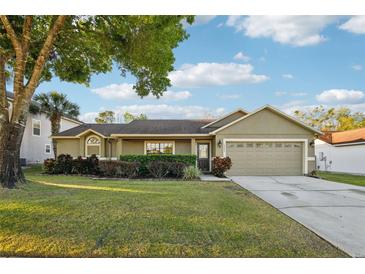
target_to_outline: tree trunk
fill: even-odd
[[[20,161],[20,148],[24,131],[24,127],[22,125],[6,122],[0,126],[1,130],[0,135],[0,184],[4,187],[9,188],[13,188],[17,186],[17,183],[25,183],[25,178],[21,168]]]
[[[52,135],[54,135],[58,134],[60,130],[61,116],[61,115],[56,114],[50,117],[51,125],[51,131]],[[56,139],[53,138],[52,141],[53,150],[55,159],[57,159],[57,143]]]

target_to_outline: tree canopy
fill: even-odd
[[[107,111],[109,110],[101,112],[97,115],[99,116],[95,118],[95,122],[99,124],[115,123],[114,122],[116,121],[115,114],[113,111]]]
[[[125,123],[129,123],[135,120],[147,120],[148,118],[146,114],[144,114],[134,115],[128,112],[125,112],[123,116],[124,120]]]
[[[128,72],[136,78],[134,88],[139,96],[143,97],[151,94],[159,98],[170,84],[168,73],[173,70],[174,58],[173,49],[189,35],[185,32],[184,22],[192,23],[195,16],[68,16],[64,15],[54,16],[10,16],[0,15],[0,170],[0,184],[6,187],[14,187],[17,181],[26,182],[20,167],[19,153],[22,139],[32,97],[36,89],[41,82],[50,80],[55,76],[64,81],[88,85],[93,74],[110,72],[114,68],[119,69],[122,77]],[[14,97],[11,114],[6,97],[7,83],[11,79]]]
[[[354,129],[365,127],[365,114],[361,112],[352,112],[349,108],[345,107],[333,108],[327,108],[321,105],[304,111],[298,110],[295,111],[294,114],[297,118],[310,126],[318,129],[324,131],[338,131]]]

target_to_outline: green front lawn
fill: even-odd
[[[232,183],[165,181],[103,181],[74,176],[51,176],[41,175],[39,169],[34,168],[26,171],[27,178],[30,182],[17,190],[8,190],[0,189],[0,256],[61,257],[342,257],[346,255],[302,226],[290,219],[237,185]]]
[[[326,180],[332,181],[349,184],[360,186],[365,186],[365,176],[353,175],[341,173],[336,173],[319,171],[318,174],[319,177]]]

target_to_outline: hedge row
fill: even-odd
[[[137,162],[140,164],[139,171],[140,175],[143,176],[149,176],[150,172],[148,168],[149,164],[156,161],[162,162],[177,163],[181,163],[186,165],[187,166],[195,166],[197,158],[196,155],[175,155],[162,154],[158,155],[121,155],[120,158],[121,161],[132,162]]]
[[[147,177],[162,178],[166,177],[181,178],[187,176],[186,172],[193,172],[187,169],[188,168],[193,166],[195,169],[196,155],[131,155],[121,156],[119,161],[109,160],[100,160],[94,155],[87,158],[78,157],[77,159],[74,159],[69,155],[62,154],[57,157],[57,160],[51,159],[44,160],[44,172],[50,174],[83,174],[96,175],[110,177],[122,177],[126,178]]]

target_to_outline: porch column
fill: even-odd
[[[192,138],[191,141],[191,153],[192,155],[196,155],[196,143],[195,138]]]
[[[80,150],[79,148],[80,155],[77,156],[81,156],[84,157],[85,155],[85,138],[83,135],[82,138],[81,136],[79,140]]]
[[[122,138],[118,138],[116,146],[116,156],[119,160],[119,156],[122,155],[122,150],[123,140]]]

